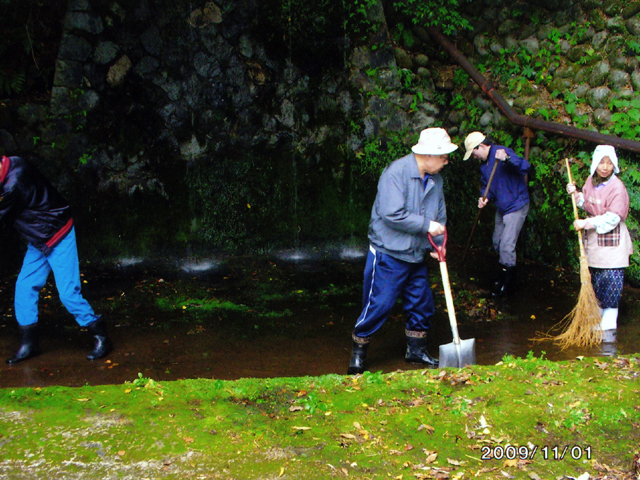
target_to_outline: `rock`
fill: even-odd
[[[493,120],[493,113],[490,111],[486,111],[481,117],[479,121],[480,126],[485,127],[487,127],[492,124]]]
[[[483,35],[477,35],[474,39],[473,43],[476,50],[478,54],[482,57],[489,55],[489,51],[487,49],[487,40],[485,36]]]
[[[618,15],[614,17],[607,20],[606,25],[607,28],[610,32],[615,33],[626,34],[627,32],[626,26],[624,20],[621,16]]]
[[[614,90],[619,90],[626,86],[630,84],[630,76],[627,72],[620,70],[612,70],[609,74],[609,86]]]
[[[630,34],[635,36],[639,36],[640,34],[640,19],[636,16],[635,16],[625,21],[625,25]]]
[[[597,50],[599,50],[605,45],[609,35],[607,31],[603,31],[596,33],[593,37],[591,43],[593,47]]]
[[[120,85],[131,67],[131,62],[127,56],[123,55],[109,70],[106,81],[113,87]]]
[[[418,54],[413,58],[413,62],[416,66],[426,68],[428,68],[429,64],[429,57],[426,55],[422,54]]]
[[[504,49],[504,47],[500,42],[494,41],[492,41],[490,46],[489,48],[492,53],[497,56],[499,56]]]
[[[147,55],[140,60],[134,69],[137,74],[146,79],[150,79],[158,68],[160,64],[158,60],[154,57]]]
[[[635,71],[631,73],[631,82],[633,87],[636,91],[640,91],[640,70],[636,69]]]
[[[587,98],[589,105],[593,108],[605,108],[612,94],[611,90],[605,86],[601,86],[603,87],[591,88],[587,94]]]
[[[73,35],[63,35],[62,41],[61,41],[58,53],[58,58],[63,60],[84,61],[88,59],[92,51],[92,45],[86,40],[84,38]]]
[[[119,52],[119,48],[117,44],[111,41],[103,41],[98,44],[94,52],[93,57],[93,61],[100,65],[104,65],[114,60]]]
[[[86,32],[92,34],[99,34],[103,32],[104,26],[100,17],[92,13],[82,12],[77,12],[69,11],[65,18],[63,25],[66,31],[74,31],[76,30]]]
[[[640,2],[636,1],[628,3],[623,9],[622,12],[622,17],[625,19],[629,19],[629,18],[634,16],[638,13],[640,12]]]
[[[141,41],[146,51],[150,54],[157,57],[161,56],[163,52],[163,41],[158,27],[154,25],[144,31],[140,37],[140,41]]]
[[[611,122],[611,113],[608,109],[602,108],[597,108],[593,113],[593,119],[596,124],[600,126],[603,126]]]
[[[395,60],[399,68],[413,69],[413,62],[411,58],[407,52],[404,49],[397,47],[394,48]]]
[[[82,87],[82,63],[75,61],[58,60],[56,63],[56,68],[53,83],[54,86],[64,87],[68,89],[76,89]]]
[[[576,45],[567,52],[567,57],[571,62],[576,63],[578,62],[586,56],[589,46],[585,45]]]
[[[610,69],[610,64],[606,61],[601,61],[596,64],[593,68],[590,75],[589,80],[589,84],[592,86],[599,86],[604,85],[605,81],[609,75]]]

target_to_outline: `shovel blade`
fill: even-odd
[[[460,340],[459,344],[452,343],[441,345],[439,348],[439,367],[444,368],[448,367],[461,368],[467,365],[473,365],[476,363],[475,348],[475,339],[468,339],[466,340]]]

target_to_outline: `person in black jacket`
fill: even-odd
[[[7,360],[7,364],[14,364],[40,354],[37,329],[39,292],[44,286],[49,275],[53,271],[60,298],[66,309],[73,315],[80,326],[87,329],[94,338],[94,347],[86,359],[93,360],[105,357],[112,349],[112,343],[107,335],[104,319],[96,314],[82,295],[75,232],[69,204],[34,166],[23,158],[3,156],[0,161],[0,219],[13,224],[29,245],[16,283],[15,296],[15,313],[21,335],[21,345],[15,354]]]

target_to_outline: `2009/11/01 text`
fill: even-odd
[[[578,460],[583,459],[590,460],[592,455],[592,450],[591,446],[582,447],[578,445],[570,446],[546,446],[540,447],[531,444],[527,445],[517,446],[510,445],[504,446],[483,446],[481,449],[481,460],[490,460],[495,459],[500,460],[504,459],[511,460],[517,459],[524,460],[532,460],[537,457],[546,460],[560,460],[569,459]]]

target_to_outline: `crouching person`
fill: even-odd
[[[351,375],[363,373],[370,339],[384,324],[397,300],[401,296],[406,316],[406,332],[407,342],[406,361],[437,368],[439,362],[428,354],[427,347],[427,335],[435,309],[427,273],[426,255],[432,248],[428,240],[428,233],[435,237],[445,233],[446,213],[442,177],[438,174],[448,162],[448,155],[457,149],[443,128],[430,128],[422,131],[417,144],[412,147],[412,153],[391,163],[381,175],[369,225],[370,249],[365,266],[363,292],[363,309],[355,325],[352,336],[353,342],[351,358],[347,373]],[[438,258],[436,252],[431,252],[431,256]]]
[[[86,356],[90,361],[104,357],[112,350],[112,343],[107,335],[104,321],[100,315],[96,315],[89,304],[82,296],[75,232],[69,206],[67,202],[37,169],[23,158],[2,156],[0,162],[0,219],[12,223],[28,244],[22,267],[17,279],[15,293],[15,313],[20,333],[20,348],[6,362],[12,365],[40,354],[37,329],[39,293],[46,283],[49,274],[52,270],[61,301],[81,327],[87,328],[94,339],[94,349]]]

